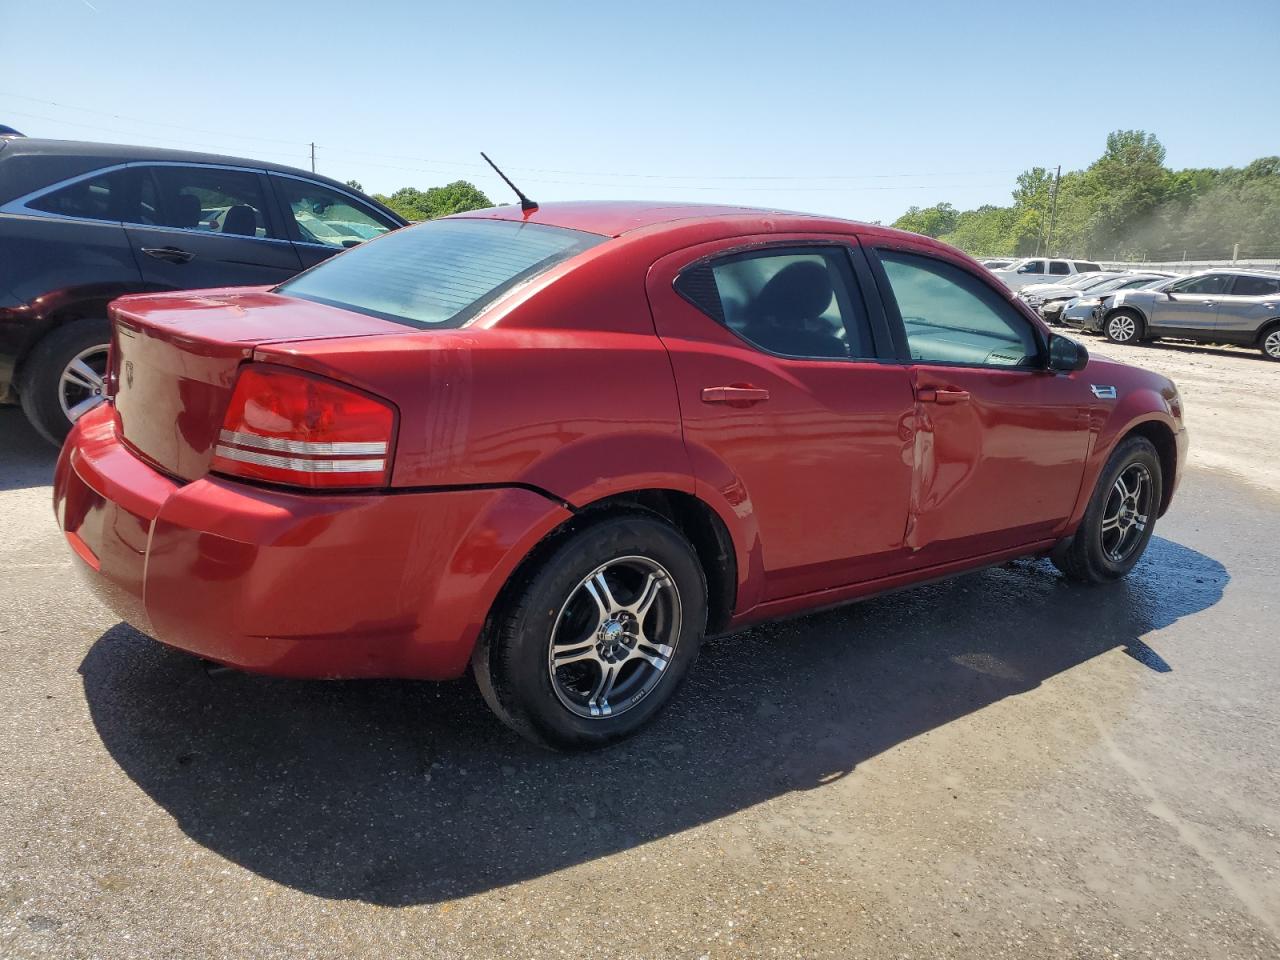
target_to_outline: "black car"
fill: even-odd
[[[407,223],[389,209],[335,181],[292,168],[250,160],[174,150],[26,138],[0,140],[0,402],[20,402],[32,423],[48,438],[59,443],[73,421],[100,400],[108,340],[107,303],[124,293],[242,285],[274,285],[334,254]]]

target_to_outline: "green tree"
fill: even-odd
[[[902,229],[936,238],[955,230],[959,213],[950,203],[940,203],[924,209],[913,206],[892,225],[896,228]]]
[[[431,187],[424,191],[411,187],[403,187],[389,196],[379,195],[374,197],[409,220],[427,220],[451,214],[494,206],[489,198],[470,182],[459,180],[440,187]]]
[[[346,186],[356,191],[363,193],[364,189],[363,185],[358,181],[354,179],[351,179],[345,182]]]

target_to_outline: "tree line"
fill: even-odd
[[[985,205],[964,212],[945,202],[927,208],[911,207],[892,226],[935,237],[977,256],[1055,255],[1112,260],[1229,259],[1238,248],[1239,256],[1280,256],[1280,156],[1263,157],[1243,167],[1172,170],[1165,165],[1165,149],[1155,135],[1138,129],[1109,133],[1103,155],[1083,170],[1066,171],[1058,178],[1052,170],[1035,166],[1018,176],[1010,206]]]
[[[484,192],[468,181],[458,180],[443,186],[432,187],[422,190],[412,187],[403,187],[389,195],[374,194],[374,199],[411,221],[427,220],[462,212],[495,206]],[[346,185],[363,192],[363,186],[357,181],[351,179]]]

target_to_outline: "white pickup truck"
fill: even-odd
[[[1053,258],[1026,258],[1015,261],[1004,268],[990,271],[1011,289],[1016,291],[1030,284],[1060,281],[1080,273],[1098,272],[1102,269],[1096,262]]]

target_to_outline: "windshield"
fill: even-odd
[[[499,220],[445,219],[395,231],[373,242],[352,248],[275,288],[280,293],[423,328],[460,326],[507,290],[605,240],[603,236],[561,228]]]
[[[1122,276],[1118,277],[1105,278],[1094,284],[1086,285],[1084,289],[1086,289],[1091,293],[1098,294],[1105,293],[1124,288],[1139,282],[1144,284],[1147,280],[1135,281],[1133,277]]]
[[[1085,274],[1081,274],[1066,282],[1064,285],[1083,290],[1093,289],[1113,279],[1110,275]]]

